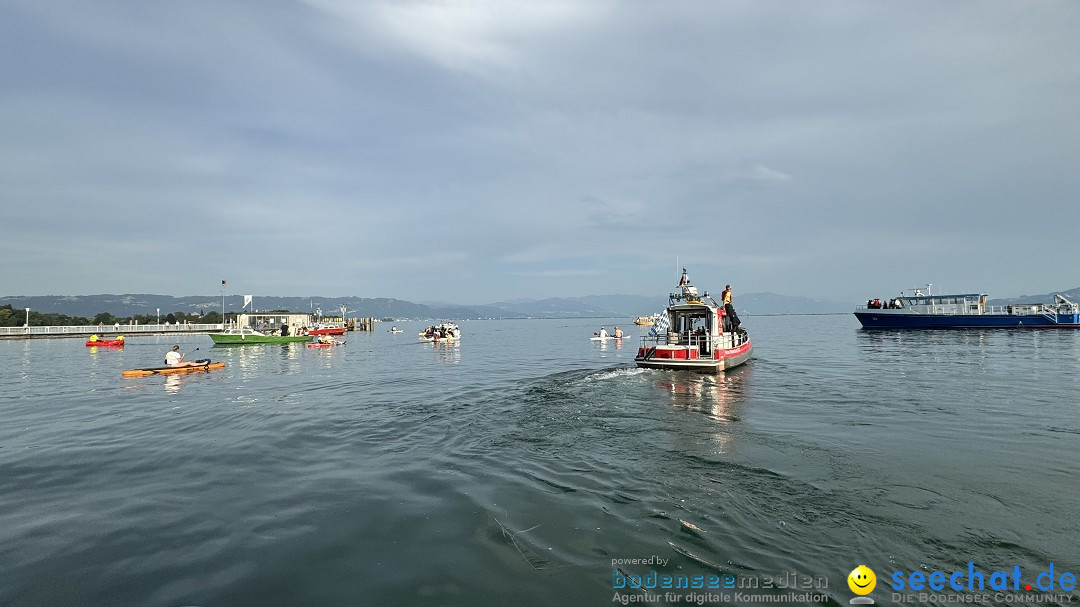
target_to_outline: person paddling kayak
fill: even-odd
[[[183,360],[187,353],[179,353],[180,345],[174,345],[171,351],[168,352],[165,356],[165,364],[168,366],[177,367],[198,366],[202,366],[207,363],[204,361],[186,362]]]

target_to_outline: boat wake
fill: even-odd
[[[621,367],[613,369],[608,369],[592,373],[582,378],[582,382],[586,383],[611,380],[637,376],[644,374],[647,370],[642,368],[632,367]]]

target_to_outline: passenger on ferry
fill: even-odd
[[[893,307],[896,309],[901,309],[902,307],[902,303],[900,299],[896,297],[893,302]]]

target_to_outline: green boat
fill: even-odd
[[[208,334],[216,345],[271,344],[282,344],[304,342],[311,341],[310,337],[305,335],[289,336],[269,335],[248,327],[232,328],[220,333],[214,333]]]

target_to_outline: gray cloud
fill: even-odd
[[[0,193],[5,211],[0,249],[11,260],[3,281],[6,294],[79,294],[103,292],[216,293],[222,277],[239,291],[270,295],[356,295],[468,302],[614,292],[654,294],[668,291],[677,257],[707,289],[730,282],[742,292],[768,291],[856,301],[924,281],[1003,296],[1076,286],[1055,264],[1031,264],[1031,257],[1069,247],[1080,221],[1074,158],[1080,156],[1080,120],[1076,116],[1080,11],[1073,3],[851,3],[697,2],[629,5],[604,1],[548,3],[278,1],[263,3],[235,0],[175,5],[14,1],[0,7]]]

